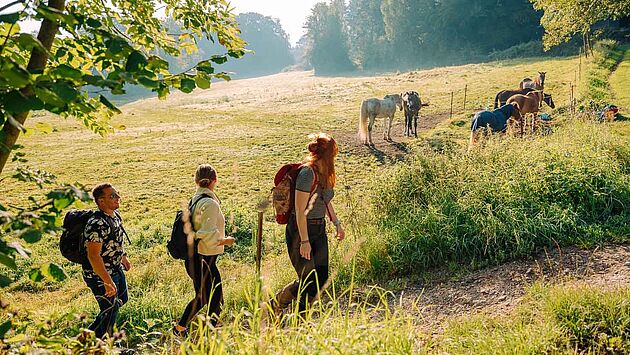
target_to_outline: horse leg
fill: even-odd
[[[369,117],[368,132],[368,139],[367,144],[369,145],[373,145],[372,138],[372,133],[373,127],[375,123],[375,117],[371,116]]]
[[[390,141],[391,141],[391,129],[393,121],[393,115],[388,119],[387,136],[387,140]]]
[[[416,116],[418,115],[414,116],[414,134],[415,138],[419,137],[417,135],[417,126],[418,116]]]

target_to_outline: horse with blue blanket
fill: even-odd
[[[503,133],[507,130],[509,118],[513,118],[521,124],[522,117],[517,103],[510,103],[512,104],[507,104],[493,111],[484,111],[478,112],[474,115],[471,126],[471,134],[469,150],[477,140],[481,130],[484,128],[488,127],[492,133],[499,132]]]

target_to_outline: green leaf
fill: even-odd
[[[22,233],[20,237],[30,244],[35,243],[41,240],[42,236],[42,232],[39,230],[31,228],[29,228],[26,232]]]
[[[20,88],[24,87],[30,83],[30,78],[29,74],[26,70],[19,67],[15,65],[9,64],[5,64],[2,68],[0,72],[0,76],[1,80],[8,82],[13,88]]]
[[[126,71],[131,72],[135,72],[140,70],[144,68],[148,63],[147,59],[146,58],[140,51],[135,50],[128,56],[127,61],[125,68]]]
[[[100,28],[102,25],[102,23],[96,19],[90,18],[88,18],[86,22],[88,26],[89,26],[93,28]]]
[[[54,93],[66,103],[69,103],[75,100],[79,94],[79,92],[71,86],[68,82],[64,81],[55,81],[51,88]]]
[[[44,277],[40,269],[34,269],[29,272],[29,279],[33,281],[34,282],[39,282],[43,281]]]
[[[119,38],[113,38],[113,39],[105,41],[106,48],[113,54],[118,54],[122,52],[125,48],[129,46],[127,42]]]
[[[16,90],[9,92],[5,95],[0,95],[0,101],[4,107],[5,110],[9,112],[16,113],[34,110],[41,110],[44,106],[42,101],[35,97],[26,97],[22,95],[19,91]]]
[[[40,41],[38,39],[31,35],[26,33],[21,33],[18,38],[17,42],[23,50],[30,51],[34,48],[36,48],[40,51],[46,53],[47,53],[47,51]]]
[[[6,254],[2,253],[0,253],[0,263],[14,270],[18,268],[17,267],[14,258]]]
[[[210,58],[210,62],[211,61],[217,64],[222,64],[226,62],[227,61],[227,57],[224,55],[214,55]]]
[[[196,85],[194,80],[187,78],[182,78],[180,84],[180,90],[185,93],[189,93],[193,91],[195,89]]]
[[[3,274],[0,274],[0,287],[6,287],[10,285],[13,281],[12,279]]]
[[[203,62],[199,62],[196,67],[197,70],[208,74],[212,74],[214,73],[214,69],[209,61],[201,61]]]
[[[138,77],[137,81],[144,86],[151,89],[155,89],[159,87],[159,83],[157,80],[153,80],[144,76],[139,76],[141,77]]]
[[[11,320],[7,320],[0,325],[0,338],[3,339],[12,326],[12,324]]]
[[[69,78],[75,80],[82,80],[84,75],[81,71],[71,67],[66,64],[61,64],[55,68],[50,71],[50,75],[57,78],[62,78],[64,79]]]
[[[65,101],[58,96],[58,95],[51,91],[46,88],[38,86],[34,86],[33,89],[37,97],[42,101],[47,104],[58,107],[62,107],[66,105]]]
[[[243,55],[244,57],[245,52],[244,50],[229,50],[228,53],[229,56],[235,58],[241,58]]]
[[[195,77],[195,82],[197,86],[198,87],[202,89],[206,89],[210,88],[211,84],[210,80],[207,79],[199,74]]]
[[[121,112],[115,105],[108,100],[105,96],[101,95],[99,95],[99,101],[109,109],[113,111],[118,114],[122,113]]]
[[[42,266],[40,269],[43,276],[52,281],[58,282],[64,280],[68,277],[64,270],[58,265],[53,263],[49,263]]]
[[[169,87],[163,84],[162,83],[158,89],[157,88],[158,97],[160,100],[164,100],[168,95],[170,92]]]
[[[51,7],[42,5],[40,4],[36,10],[39,15],[44,18],[54,22],[59,22],[68,26],[72,26],[78,24],[78,22],[72,14],[67,14],[62,11],[56,9]]]
[[[18,21],[20,17],[20,12],[14,12],[16,13],[11,13],[0,15],[0,22],[6,23],[10,23],[12,24],[18,22]]]
[[[74,200],[70,198],[64,195],[58,198],[55,198],[53,204],[56,210],[60,211],[67,207],[71,205],[73,201]]]

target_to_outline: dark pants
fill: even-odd
[[[328,243],[326,233],[325,219],[307,220],[307,225],[309,240],[311,247],[311,260],[307,260],[300,255],[300,237],[295,217],[292,217],[287,225],[285,234],[288,251],[291,262],[297,274],[298,279],[284,287],[276,296],[276,306],[280,308],[284,308],[289,305],[292,301],[299,297],[299,311],[305,310],[308,299],[314,299],[328,279],[329,265],[329,258]]]
[[[84,276],[84,280],[86,284],[91,290],[95,297],[101,311],[88,329],[93,330],[97,338],[102,338],[106,333],[111,336],[118,312],[120,307],[128,301],[128,295],[126,278],[121,268],[111,274],[112,279],[117,289],[117,295],[113,297],[106,297],[104,282],[100,277],[96,275],[88,277]]]
[[[183,327],[187,327],[190,322],[203,307],[207,304],[209,305],[208,313],[211,318],[212,324],[216,326],[220,314],[223,301],[222,292],[221,276],[216,265],[218,255],[207,256],[195,253],[193,258],[185,261],[186,270],[189,276],[193,281],[195,292],[195,297],[188,304],[178,324]]]

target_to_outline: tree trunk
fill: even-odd
[[[12,148],[16,142],[20,132],[19,128],[13,125],[7,119],[0,134],[0,173],[2,172],[11,153]],[[43,19],[37,38],[46,50],[50,50],[54,39],[58,31],[58,24],[49,20]],[[26,69],[31,73],[41,71],[45,68],[48,58],[46,52],[42,52],[35,47],[32,52]],[[65,6],[65,0],[48,0],[48,6],[63,12]],[[19,124],[23,125],[28,117],[29,111],[25,111],[15,115],[14,118]],[[29,97],[34,95],[31,85],[21,89],[21,93],[25,96]]]

